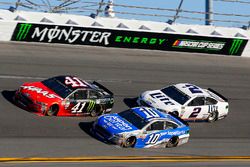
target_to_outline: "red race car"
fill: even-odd
[[[101,114],[110,112],[113,106],[114,101],[112,92],[100,84],[95,81],[91,83],[85,81],[77,77],[73,76],[56,76],[39,82],[25,83],[16,91],[14,98],[15,102],[26,109],[35,113],[42,116],[83,116],[87,115],[96,116]]]

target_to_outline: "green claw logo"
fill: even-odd
[[[93,110],[95,105],[95,101],[91,100],[89,103],[87,110],[89,112]]]
[[[22,23],[24,24],[19,24],[20,27],[19,28],[18,35],[17,33],[16,40],[20,41],[25,39],[29,31],[32,26],[32,24]]]
[[[237,54],[243,41],[242,39],[234,39],[231,47],[229,51],[230,56],[231,55],[233,55]]]

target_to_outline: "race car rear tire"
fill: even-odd
[[[59,110],[59,106],[55,104],[51,106],[50,107],[47,111],[46,114],[46,116],[56,116]]]
[[[132,136],[128,138],[127,138],[123,144],[122,146],[126,148],[130,147],[134,147],[134,146],[136,142],[136,137]]]
[[[175,137],[173,137],[170,139],[169,140],[166,144],[165,148],[166,147],[167,148],[176,147],[178,145],[179,139],[176,135]]]
[[[207,121],[211,123],[211,122],[215,122],[218,118],[218,112],[216,111],[212,111],[209,115]]]

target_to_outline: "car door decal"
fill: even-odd
[[[201,111],[201,107],[198,107],[194,108],[192,113],[190,114],[189,118],[196,118]]]
[[[161,135],[159,134],[151,134],[150,136],[149,134],[149,138],[148,141],[144,144],[155,144],[157,142]]]

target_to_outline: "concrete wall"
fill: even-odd
[[[175,24],[171,25],[167,23],[163,22],[157,22],[137,20],[133,20],[114,18],[107,18],[101,17],[93,18],[85,16],[66,14],[45,13],[33,12],[21,11],[11,12],[7,10],[0,10],[0,40],[5,41],[9,41],[17,22],[41,23],[63,25],[71,25],[83,27],[93,27],[124,30],[143,31],[167,33],[175,34],[183,34],[205,36],[225,38],[237,38],[250,39],[250,31],[244,30],[240,28],[231,28],[211,26],[193,25]],[[250,57],[250,43],[248,43],[247,47],[242,56],[246,56]]]

